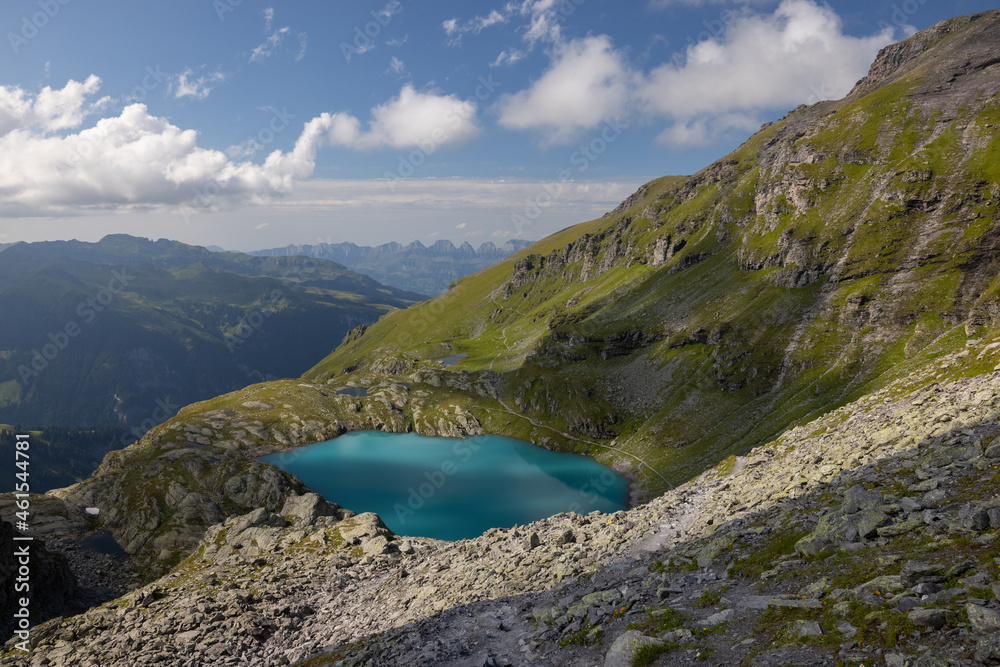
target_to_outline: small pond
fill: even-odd
[[[461,361],[468,356],[468,353],[460,353],[437,359],[444,367],[448,367],[457,365]]]

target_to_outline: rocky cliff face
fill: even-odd
[[[64,557],[47,549],[44,540],[34,540],[30,543],[13,539],[17,534],[12,524],[3,520],[0,524],[0,611],[3,615],[0,625],[0,637],[5,641],[12,637],[16,629],[20,629],[19,618],[23,610],[20,600],[26,597],[29,601],[27,612],[32,625],[42,622],[54,617],[66,615],[86,609],[84,596]],[[27,562],[27,573],[21,568]],[[20,589],[21,585],[28,585],[27,589]],[[27,556],[19,555],[26,549]],[[11,641],[20,641],[24,638],[15,638]]]

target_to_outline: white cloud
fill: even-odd
[[[527,51],[531,51],[538,42],[555,44],[561,41],[560,19],[575,10],[575,5],[567,0],[509,0],[499,9],[495,9],[485,15],[477,16],[464,22],[456,17],[443,22],[442,26],[449,38],[451,46],[460,44],[463,36],[470,33],[477,34],[489,27],[510,22],[514,17],[522,17],[526,22],[518,28],[523,40],[527,43]],[[514,64],[525,56],[526,52],[513,48],[503,50],[491,63],[491,67]]]
[[[253,228],[256,230],[260,230],[265,228],[269,226],[271,224],[268,222],[264,222],[259,224],[258,224]]]
[[[631,73],[627,61],[622,53],[614,49],[609,37],[603,35],[584,38],[556,46],[553,50],[551,67],[526,90],[502,98],[499,104],[501,126],[513,129],[540,129],[544,132],[544,144],[564,143],[571,140],[579,131],[595,127],[604,120],[618,116],[626,110]]]
[[[290,32],[290,28],[286,26],[275,31],[261,44],[252,50],[250,60],[252,62],[261,62],[272,55],[274,51],[284,40]]]
[[[290,194],[296,183],[313,175],[317,151],[325,145],[339,145],[357,149],[420,147],[430,152],[443,145],[469,140],[478,134],[475,105],[452,96],[420,92],[406,85],[397,97],[373,109],[367,130],[362,131],[360,120],[348,114],[325,114],[306,122],[291,152],[272,151],[261,164],[238,160],[260,149],[260,145],[231,147],[227,153],[199,147],[195,130],[179,128],[163,118],[152,116],[144,104],[131,104],[119,116],[100,119],[92,126],[64,135],[62,130],[79,127],[95,105],[87,105],[87,97],[96,95],[100,79],[91,76],[84,85],[71,81],[61,92],[46,88],[33,96],[20,89],[0,87],[0,214],[15,215],[78,213],[88,209],[127,210],[138,208],[184,205],[206,208],[263,202]]]
[[[690,125],[693,119],[722,119],[728,114],[752,114],[760,110],[786,107],[844,96],[865,72],[879,49],[893,40],[891,29],[861,38],[844,34],[840,17],[827,5],[820,5],[810,0],[784,0],[771,16],[745,15],[732,20],[721,36],[705,40],[687,48],[683,62],[663,64],[650,72],[637,92],[640,107],[649,114],[670,119],[681,125]]]
[[[81,83],[71,79],[62,89],[55,90],[48,86],[44,87],[32,100],[24,90],[17,86],[0,86],[0,136],[19,128],[36,127],[49,132],[73,128],[79,126],[87,115],[95,112],[107,102],[107,97],[89,104],[86,99],[96,93],[100,86],[101,81],[99,77],[92,75]]]
[[[712,4],[732,4],[741,5],[744,10],[753,2],[759,3],[768,1],[766,0],[729,0],[650,0],[649,7],[654,10],[662,10],[668,7],[680,5],[687,6],[702,6]]]
[[[395,56],[391,58],[389,69],[385,73],[391,72],[401,76],[405,71],[405,64],[402,60]]]
[[[456,224],[456,229],[457,229],[461,230],[466,228],[468,223],[464,222],[461,223],[457,225]]]
[[[520,14],[530,16],[529,23],[524,35],[525,40],[532,46],[538,41],[549,42],[559,42],[561,38],[561,29],[558,22],[564,5],[556,0],[524,0],[520,7]]]
[[[274,11],[273,7],[268,7],[261,13],[265,20],[265,25],[264,30],[265,34],[271,30],[274,17]]]
[[[363,131],[359,119],[347,113],[325,114],[308,122],[302,138],[309,134],[317,141],[325,140],[332,145],[339,145],[357,149],[371,149],[383,147],[399,148],[430,147],[429,153],[444,145],[462,143],[477,137],[480,131],[476,118],[477,108],[475,103],[462,100],[453,95],[444,96],[420,92],[408,83],[401,90],[399,96],[373,109],[368,131]]]
[[[489,14],[482,16],[477,16],[464,23],[455,18],[450,19],[443,22],[442,26],[449,37],[460,39],[462,35],[469,33],[478,34],[483,30],[494,25],[506,23],[510,18],[511,13],[505,9],[505,13],[493,9]]]
[[[403,11],[403,7],[399,0],[390,0],[382,9],[377,12],[377,16],[381,19],[383,23],[387,22],[392,19],[392,17]]]
[[[182,219],[175,209],[109,211],[73,208],[74,219],[49,214],[33,218],[28,225],[18,220],[0,218],[0,228],[18,240],[30,241],[72,237],[96,241],[107,233],[124,232],[158,239],[169,228],[178,240],[205,245],[215,244],[234,250],[254,250],[297,243],[352,241],[373,246],[391,239],[404,240],[454,237],[477,229],[496,239],[517,238],[539,238],[584,220],[594,219],[613,208],[648,178],[630,180],[566,182],[557,198],[546,205],[527,228],[514,225],[511,214],[524,214],[525,207],[547,194],[546,183],[534,180],[447,178],[413,178],[395,180],[390,187],[386,180],[356,180],[310,179],[297,184],[292,194],[253,206],[236,208],[224,207],[200,212],[194,225],[178,225]],[[466,221],[469,227],[456,233],[455,226]],[[271,223],[268,227],[253,232],[257,224]]]
[[[508,50],[504,49],[497,57],[494,61],[490,63],[490,67],[495,67],[511,65],[521,60],[526,56],[526,52],[516,49],[512,49]]]
[[[692,45],[672,60],[645,72],[635,69],[605,34],[564,42],[555,37],[550,66],[529,88],[500,99],[500,125],[513,129],[540,130],[545,144],[569,142],[580,132],[621,116],[642,116],[649,121],[670,123],[658,139],[667,145],[686,146],[710,143],[722,133],[736,129],[743,131],[758,127],[760,112],[843,97],[864,74],[880,48],[894,40],[891,27],[866,37],[845,35],[841,19],[829,5],[821,5],[813,0],[783,0],[772,14],[756,14],[746,11],[733,13],[727,25],[720,22],[720,34]]]
[[[300,61],[304,58],[307,48],[307,33],[303,32],[298,34],[299,44],[300,48],[298,53],[296,54],[295,59],[296,62]]]
[[[204,99],[210,94],[213,84],[225,81],[225,75],[218,71],[194,79],[192,70],[188,68],[183,72],[172,76],[170,83],[170,92],[178,99],[185,97],[192,97],[196,99]]]

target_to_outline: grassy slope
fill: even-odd
[[[391,313],[353,342],[339,348],[304,376],[309,379],[373,383],[391,359],[430,360],[455,352],[468,352],[459,369],[500,371],[505,403],[530,417],[588,441],[610,442],[656,466],[671,482],[686,479],[728,455],[767,440],[794,423],[844,404],[913,366],[960,346],[987,325],[997,306],[996,241],[997,122],[1000,99],[982,97],[962,106],[948,123],[910,100],[932,67],[918,63],[905,76],[845,103],[825,103],[793,114],[756,135],[733,154],[687,181],[673,177],[653,181],[630,209],[564,230],[487,270],[458,282],[449,293],[410,309]],[[605,270],[580,279],[583,260],[549,271],[540,260],[588,236],[595,240],[594,265],[616,248],[633,247]],[[608,341],[633,328],[664,339],[623,356],[602,357]],[[656,238],[685,239],[686,246],[662,267],[648,262]],[[491,418],[492,404],[475,413],[493,431],[525,435],[517,420]],[[549,446],[587,450],[605,460],[625,461],[625,457],[556,436]],[[506,289],[518,262],[533,257],[526,284]],[[579,425],[589,420],[617,436],[597,437]]]

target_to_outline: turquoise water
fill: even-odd
[[[348,433],[335,439],[265,456],[261,460],[290,472],[327,499],[357,512],[375,511],[396,534],[452,540],[475,537],[492,527],[509,527],[569,511],[585,514],[595,510],[613,512],[624,508],[627,501],[627,480],[608,468],[587,457],[545,450],[524,442],[500,436],[477,436],[462,440],[370,431]]]

